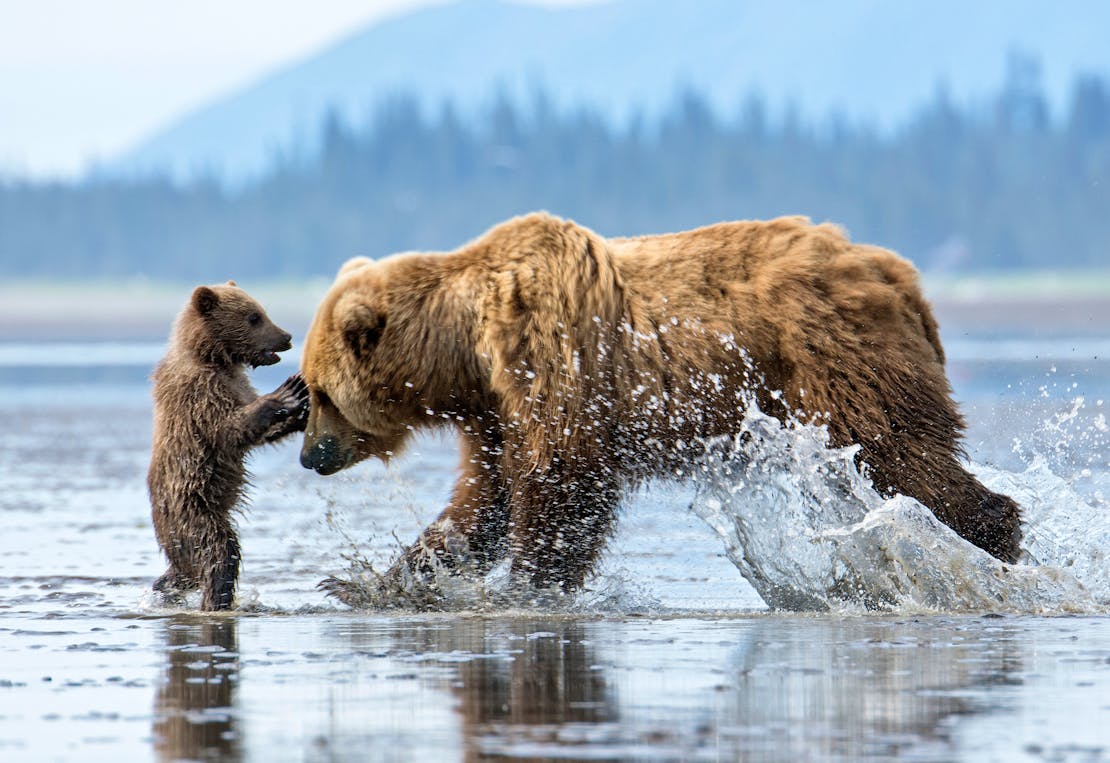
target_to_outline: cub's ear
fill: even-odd
[[[216,292],[207,286],[198,286],[194,291],[191,300],[194,307],[199,314],[203,316],[209,315],[219,303],[219,298]]]
[[[376,347],[386,326],[386,316],[363,305],[357,305],[352,307],[342,321],[341,328],[345,342],[355,356],[360,359],[370,354]]]
[[[237,283],[233,280],[228,280],[226,285],[234,287],[237,287]]]

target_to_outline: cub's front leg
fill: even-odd
[[[309,409],[309,391],[301,373],[298,372],[288,378],[276,389],[270,395],[281,399],[290,411],[289,417],[276,423],[267,430],[263,437],[263,441],[267,443],[275,442],[291,434],[304,431],[307,424]]]
[[[307,414],[298,412],[303,403],[296,389],[291,377],[275,391],[261,396],[239,409],[229,419],[224,431],[227,446],[240,451],[245,451],[257,445],[271,441],[270,433],[285,425],[293,417]]]

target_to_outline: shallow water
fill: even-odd
[[[456,458],[451,443],[426,438],[389,470],[373,463],[325,480],[296,466],[296,442],[265,450],[254,459],[253,507],[240,521],[244,552],[239,614],[208,616],[154,607],[147,586],[164,568],[150,526],[144,479],[151,435],[146,378],[159,346],[115,344],[39,349],[0,344],[0,408],[6,423],[0,442],[0,516],[0,760],[485,760],[1101,760],[1110,758],[1110,620],[1095,606],[1077,616],[909,611],[799,615],[771,613],[729,559],[721,539],[688,508],[695,493],[689,486],[653,485],[630,501],[592,590],[561,611],[503,611],[430,615],[349,613],[314,589],[320,578],[344,572],[348,553],[382,564],[436,514],[447,496]],[[1110,365],[1098,339],[1044,345],[953,342],[950,372],[970,421],[969,452],[988,483],[1006,483],[1023,503],[1040,500],[1048,529],[1066,530],[1088,569],[1081,575],[1096,592],[1107,565],[1088,562],[1104,538],[1092,530],[1107,514],[1108,455],[1102,435],[1110,393]],[[257,375],[259,388],[275,386],[293,364],[285,363]],[[42,360],[70,354],[71,362]]]
[[[585,619],[521,615],[417,618],[320,614],[288,616],[97,618],[27,621],[0,640],[7,700],[0,723],[0,748],[5,760],[188,759],[265,760],[893,760],[1101,760],[1106,754],[1107,697],[1110,692],[1110,626],[1102,618],[812,618],[779,616]]]

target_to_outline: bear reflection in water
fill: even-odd
[[[460,718],[466,761],[486,760],[500,755],[517,760],[552,760],[583,750],[582,758],[636,758],[647,746],[657,758],[688,759],[699,748],[740,758],[763,755],[775,760],[803,760],[832,753],[851,761],[869,756],[892,759],[922,746],[942,749],[950,744],[955,718],[993,709],[966,696],[974,690],[1020,682],[1021,648],[1003,633],[981,633],[979,628],[943,627],[923,635],[913,624],[870,621],[815,623],[760,619],[689,638],[670,638],[651,623],[630,625],[619,650],[599,649],[613,623],[487,621],[471,627],[429,628],[415,648],[431,653],[484,653],[505,648],[515,651],[511,660],[479,659],[459,664],[452,690]],[[685,667],[691,651],[721,660],[712,671],[690,674]],[[630,682],[628,676],[652,664],[654,680]],[[704,693],[713,692],[719,700],[706,705]]]
[[[944,759],[955,748],[961,717],[993,712],[1014,695],[994,688],[1019,683],[1030,668],[1023,664],[1031,649],[1020,629],[1000,620],[968,618],[919,624],[911,621],[761,617],[717,622],[560,620],[544,618],[461,618],[429,620],[315,621],[309,629],[312,653],[273,661],[264,657],[275,641],[288,643],[293,620],[272,619],[254,624],[251,643],[237,643],[237,621],[199,623],[194,619],[172,619],[166,622],[166,672],[155,698],[154,745],[161,760],[238,760],[248,757],[317,760],[381,759],[414,759],[415,749],[444,760],[638,759],[649,747],[654,758],[693,759],[698,749],[735,759],[807,760],[832,755],[847,759],[896,759],[925,749]],[[312,743],[291,754],[288,737],[273,738],[275,719],[287,716],[293,701],[300,737]],[[240,679],[237,650],[251,667]],[[240,704],[250,696],[252,712],[243,714]]]
[[[858,458],[881,493],[911,495],[962,536],[1008,563],[1019,555],[1019,509],[1013,501],[984,487],[964,466],[960,440],[965,425],[951,397],[937,326],[911,264],[885,249],[850,242],[839,228],[797,218],[721,224],[670,235],[608,240],[572,222],[536,213],[506,222],[452,253],[398,255],[376,262],[361,258],[344,264],[309,329],[302,364],[311,402],[301,459],[304,466],[328,475],[368,457],[393,458],[419,428],[449,427],[458,433],[462,453],[460,475],[446,509],[397,562],[388,577],[429,575],[437,565],[486,572],[508,555],[514,578],[539,588],[579,589],[599,557],[622,498],[642,480],[688,474],[710,438],[733,434],[752,405],[776,417],[826,425],[832,446],[859,445]]]
[[[214,621],[180,620],[171,619],[166,622],[166,666],[164,679],[158,688],[154,703],[153,745],[160,760],[240,760],[242,756],[240,734],[237,728],[236,689],[239,678],[237,620]]]

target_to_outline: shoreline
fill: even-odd
[[[174,319],[188,299],[193,286],[158,283],[71,283],[0,283],[0,341],[151,341],[167,339]],[[1039,292],[1027,278],[1019,289],[1002,282],[978,279],[925,285],[926,293],[945,336],[1089,336],[1110,334],[1110,288],[1102,289],[1103,279],[1094,279],[1084,288],[1059,288],[1065,282],[1047,279]],[[313,279],[302,283],[240,284],[261,302],[275,322],[298,337],[304,337],[319,302],[331,284],[330,279]]]

